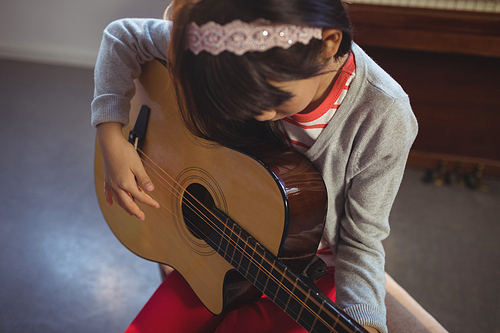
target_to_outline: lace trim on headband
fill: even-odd
[[[262,19],[250,23],[246,23],[239,20],[236,20],[224,25],[218,24],[212,21],[199,26],[194,22],[190,23],[187,34],[188,42],[187,48],[197,55],[202,51],[206,51],[214,55],[227,51],[240,55],[250,51],[256,51],[263,52],[275,47],[280,47],[286,49],[299,42],[306,45],[310,43],[311,38],[322,39],[322,29],[320,28],[291,25],[273,25],[268,21]]]

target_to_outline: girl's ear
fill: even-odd
[[[337,52],[341,43],[343,34],[340,30],[336,29],[324,29],[322,33],[322,38],[324,46],[324,54],[325,58],[330,58],[334,56]]]

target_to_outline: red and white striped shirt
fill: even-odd
[[[325,100],[321,104],[318,108],[307,114],[297,114],[283,119],[286,132],[289,136],[294,146],[298,151],[303,152],[307,151],[313,144],[332,118],[342,102],[355,75],[355,64],[354,55],[351,53],[346,63],[343,67],[332,89]],[[330,248],[321,241],[317,254],[329,267],[335,267],[335,255]]]
[[[355,75],[355,65],[354,56],[352,52],[342,69],[332,89],[329,94],[319,107],[307,114],[297,114],[283,119],[285,129],[292,143],[297,150],[301,152],[307,151],[314,143],[320,134],[327,125],[339,107],[348,91],[350,84]]]

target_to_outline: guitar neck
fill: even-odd
[[[347,333],[366,332],[366,330],[358,324],[335,305],[332,301],[309,285],[302,276],[295,273],[289,269],[277,258],[262,246],[249,234],[221,212],[216,211],[216,218],[211,219],[215,229],[205,241],[250,282],[272,300],[277,305],[298,323],[308,331],[320,333],[327,332]]]

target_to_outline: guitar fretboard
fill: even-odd
[[[291,271],[279,260],[262,246],[244,230],[239,227],[236,223],[216,210],[217,217],[210,218],[214,230],[205,241],[250,282],[272,300],[277,305],[309,332],[320,333],[362,333],[366,331],[339,309],[327,297],[316,291],[300,276]]]
[[[346,3],[361,4],[378,5],[423,8],[444,10],[465,11],[479,12],[500,13],[500,0],[347,0]]]

